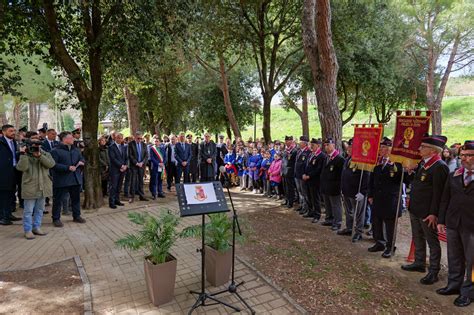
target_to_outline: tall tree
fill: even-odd
[[[432,132],[439,135],[442,131],[442,120],[441,107],[447,84],[451,73],[458,71],[474,63],[474,5],[473,1],[453,0],[418,0],[416,1],[406,1],[406,9],[407,15],[415,25],[415,30],[412,43],[410,47],[413,58],[418,61],[420,65],[424,65],[425,71],[426,103],[428,109],[432,110]],[[421,50],[424,58],[420,59],[417,57]]]
[[[14,54],[20,52],[26,54],[31,51],[43,56],[49,63],[63,68],[73,86],[83,112],[82,129],[86,147],[84,154],[87,161],[85,169],[84,208],[96,208],[101,206],[103,202],[100,186],[100,179],[97,138],[98,132],[98,111],[103,89],[103,80],[104,70],[113,63],[122,63],[131,57],[139,59],[144,49],[148,48],[146,39],[152,37],[162,38],[162,30],[168,21],[166,17],[168,1],[150,1],[106,2],[97,0],[74,2],[66,4],[58,3],[51,0],[45,0],[41,2],[22,1],[8,2],[4,27],[11,36],[7,36],[9,53]],[[44,50],[45,45],[49,50]]]
[[[274,96],[285,87],[287,82],[303,61],[304,57],[300,34],[301,28],[300,20],[301,16],[301,5],[299,1],[285,0],[266,0],[246,1],[240,0],[240,7],[243,25],[246,34],[246,38],[252,47],[253,57],[258,70],[261,93],[263,100],[263,135],[266,142],[271,141],[271,103]]]
[[[302,27],[303,33],[303,42],[305,53],[312,71],[316,97],[323,138],[331,137],[339,144],[342,138],[342,121],[341,114],[338,107],[337,88],[337,82],[338,64],[332,39],[331,22],[331,9],[329,0],[304,0],[303,9]]]

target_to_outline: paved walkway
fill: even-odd
[[[174,194],[168,194],[166,199],[150,202],[137,202],[115,210],[104,208],[83,214],[88,223],[82,225],[73,223],[71,217],[63,217],[64,228],[60,229],[52,227],[50,214],[45,215],[43,229],[50,233],[46,236],[30,241],[23,238],[22,228],[17,222],[14,226],[0,227],[0,242],[1,246],[0,271],[31,268],[59,261],[76,255],[80,256],[91,284],[93,312],[99,314],[185,314],[195,301],[195,296],[189,294],[189,290],[200,290],[200,257],[195,249],[200,246],[199,241],[191,239],[179,239],[172,252],[178,260],[178,267],[175,291],[175,300],[159,308],[150,303],[147,294],[144,277],[142,253],[131,253],[117,248],[113,242],[133,230],[134,226],[127,218],[127,211],[146,211],[157,216],[160,212],[169,210],[177,212],[177,203]],[[236,279],[245,281],[239,292],[258,314],[296,314],[300,313],[283,295],[244,264],[236,262]],[[198,314],[230,314],[229,309],[217,305],[198,309]],[[190,217],[181,221],[182,227],[200,223],[200,218]],[[244,308],[233,295],[223,296],[223,300]],[[208,288],[214,292],[220,288]],[[246,204],[242,202],[241,208],[245,208]]]

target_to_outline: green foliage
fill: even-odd
[[[178,234],[176,230],[179,220],[176,216],[170,213],[163,213],[158,218],[150,215],[147,213],[140,213],[132,212],[127,214],[131,222],[140,226],[141,230],[134,234],[128,234],[123,238],[116,241],[118,247],[135,251],[140,250],[145,250],[145,257],[150,260],[153,264],[160,264],[166,262],[171,248],[174,244]]]
[[[66,113],[62,115],[63,123],[63,130],[66,131],[71,131],[75,129],[74,126],[74,120],[70,114]]]
[[[208,217],[211,221],[205,224],[206,241],[208,246],[218,251],[223,252],[227,251],[231,247],[232,235],[232,218],[225,213],[219,213],[215,214],[209,214]],[[196,225],[185,228],[180,234],[180,237],[191,237],[198,238],[202,237],[202,229],[201,225]],[[238,241],[242,241],[242,237],[237,237]]]

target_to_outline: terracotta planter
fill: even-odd
[[[223,253],[216,250],[206,245],[206,258],[205,256],[206,263],[206,279],[212,286],[217,287],[222,285],[228,282],[230,278],[231,267],[232,261],[232,253],[231,249],[230,249]]]
[[[158,265],[155,265],[146,258],[144,262],[145,276],[149,297],[151,301],[156,307],[170,302],[174,297],[174,291],[177,268],[177,259],[170,254],[169,261]]]

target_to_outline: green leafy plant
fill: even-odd
[[[232,218],[225,213],[217,213],[208,215],[210,220],[205,226],[206,240],[206,244],[212,248],[218,251],[223,252],[227,251],[231,247],[232,235]],[[202,229],[201,225],[195,225],[186,228],[180,233],[180,237],[186,238],[191,237],[200,238],[202,235]],[[241,242],[243,241],[243,238],[237,235],[236,239]]]
[[[142,227],[142,229],[135,234],[128,234],[123,238],[115,242],[117,246],[124,249],[135,250],[144,250],[146,254],[146,258],[154,264],[160,264],[169,260],[169,252],[176,240],[178,236],[176,229],[179,222],[179,218],[171,213],[164,213],[158,217],[151,216],[147,213],[141,213],[131,212],[127,214],[130,221]]]

